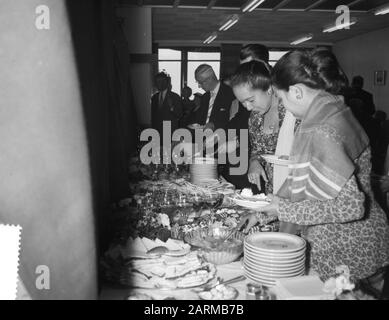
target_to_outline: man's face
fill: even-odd
[[[248,56],[248,57],[242,60],[240,60],[240,64],[243,64],[254,60],[252,56]]]
[[[204,73],[203,74],[199,74],[196,76],[196,80],[198,84],[199,88],[203,89],[204,91],[209,92],[214,89],[215,85],[215,82],[211,75]]]
[[[167,79],[161,77],[157,77],[159,78],[156,78],[156,87],[159,91],[163,91],[167,89],[168,87],[168,83]]]

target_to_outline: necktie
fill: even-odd
[[[209,122],[212,111],[215,98],[215,94],[214,91],[211,91],[210,94],[210,100],[208,112],[207,117],[206,123],[208,123]]]
[[[161,107],[162,106],[164,101],[163,96],[163,92],[160,92],[159,97],[159,107]]]

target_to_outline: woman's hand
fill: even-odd
[[[239,230],[243,227],[245,226],[245,228],[242,232],[246,233],[254,226],[258,223],[258,220],[255,213],[251,213],[242,217],[238,225],[237,230]]]
[[[380,179],[379,183],[379,187],[381,191],[381,192],[385,193],[389,192],[389,176],[384,176]]]
[[[257,211],[264,212],[268,215],[271,216],[278,216],[279,210],[279,206],[280,198],[274,195],[271,194],[267,195],[267,196],[270,201],[269,205],[257,209]]]
[[[248,173],[248,179],[250,183],[257,185],[258,188],[261,192],[261,183],[260,178],[262,177],[266,183],[267,181],[268,183],[268,177],[267,179],[266,173],[264,169],[258,160],[254,160],[252,161],[251,161]]]

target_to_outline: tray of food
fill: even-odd
[[[195,251],[191,251],[190,245],[178,240],[170,239],[165,242],[158,239],[154,240],[138,237],[140,238],[129,238],[125,246],[117,245],[111,248],[105,255],[102,264],[105,276],[107,281],[123,286],[135,288],[154,289],[175,289],[192,288],[209,283],[215,277],[216,271],[215,266],[207,262]]]

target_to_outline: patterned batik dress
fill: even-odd
[[[293,203],[285,199],[280,199],[279,220],[307,226],[303,229],[303,236],[309,244],[309,264],[312,269],[318,272],[323,281],[336,275],[336,266],[345,265],[349,267],[351,275],[354,280],[364,279],[372,275],[381,268],[389,264],[389,234],[388,223],[384,212],[374,199],[370,183],[371,161],[370,149],[367,149],[355,162],[357,172],[342,189],[336,199],[329,201],[317,201],[307,200]]]

